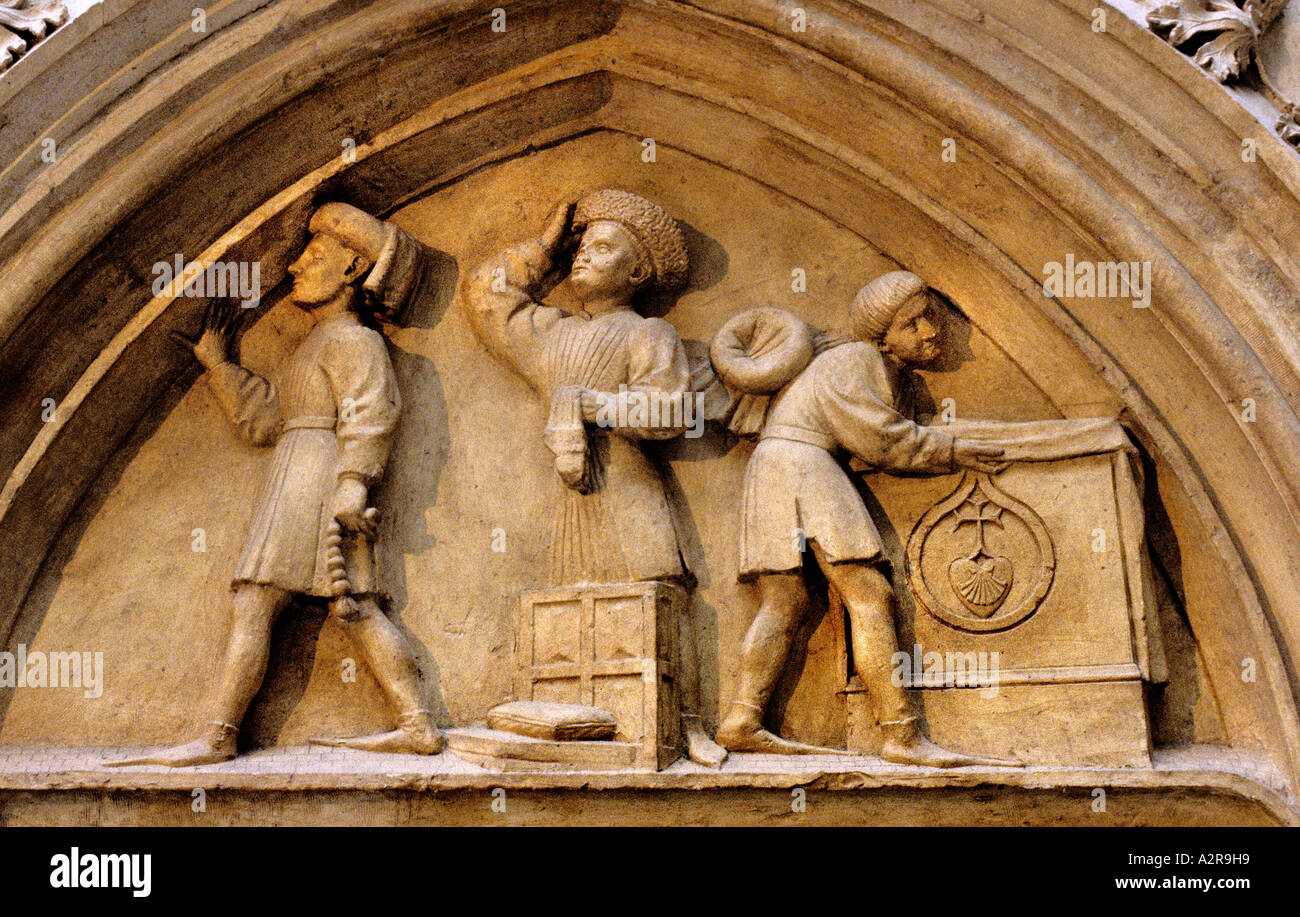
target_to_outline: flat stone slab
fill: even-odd
[[[1078,767],[962,768],[947,770],[890,764],[871,756],[735,754],[717,771],[683,759],[661,772],[490,771],[446,752],[437,756],[391,755],[324,747],[276,747],[251,751],[230,762],[191,768],[104,768],[100,762],[145,753],[149,748],[0,747],[0,825],[263,824],[437,824],[673,824],[732,825],[797,823],[813,825],[1004,824],[1007,806],[1014,806],[1023,824],[1300,824],[1300,811],[1283,796],[1281,778],[1263,761],[1217,746],[1198,746],[1158,750],[1151,769]],[[193,811],[198,794],[207,799],[205,812]],[[499,799],[508,799],[505,813],[492,808]],[[1105,810],[1098,811],[1098,790],[1104,790]]]
[[[519,770],[536,771],[580,770],[585,771],[624,771],[634,767],[638,747],[632,743],[597,740],[556,740],[544,739],[480,727],[446,729],[449,750],[456,756],[487,769],[497,771]]]

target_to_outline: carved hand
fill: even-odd
[[[601,403],[600,393],[583,388],[580,397],[580,401],[584,422],[596,424],[600,413]]]
[[[1005,452],[1003,448],[957,439],[953,447],[953,459],[955,465],[990,474],[1000,473],[1010,464],[1006,461],[994,461]]]
[[[541,243],[552,256],[560,254],[572,242],[571,223],[572,216],[576,205],[576,201],[564,201],[554,209],[540,238]]]
[[[172,332],[172,337],[192,350],[195,357],[205,368],[209,369],[229,360],[235,331],[240,315],[240,307],[232,300],[212,300],[205,313],[201,332],[198,338],[193,340],[177,332]]]
[[[348,530],[361,533],[372,539],[377,535],[377,512],[368,512],[366,507],[368,488],[364,482],[355,478],[345,477],[340,480],[334,495],[331,508],[332,517]]]

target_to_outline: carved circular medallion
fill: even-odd
[[[1050,590],[1054,576],[1055,562],[1053,545],[1041,518],[1028,506],[996,487],[988,475],[967,472],[953,493],[930,509],[915,526],[907,545],[911,589],[923,609],[953,628],[975,632],[991,632],[1014,626],[1034,612]]]

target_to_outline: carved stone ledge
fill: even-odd
[[[1151,769],[1086,767],[968,768],[946,771],[888,764],[873,756],[852,755],[778,759],[768,755],[735,754],[717,772],[682,759],[664,772],[592,773],[492,772],[445,754],[433,757],[381,755],[341,749],[274,748],[251,752],[232,762],[195,769],[140,768],[112,771],[96,767],[94,761],[133,749],[45,747],[0,747],[0,826],[84,824],[89,810],[100,825],[169,824],[278,825],[347,824],[384,825],[483,825],[487,824],[644,825],[948,825],[1005,823],[1005,811],[1015,810],[1019,824],[1133,825],[1166,824],[1300,825],[1300,814],[1279,794],[1280,778],[1260,760],[1224,747],[1196,746],[1156,750]],[[195,788],[222,797],[221,808],[198,817],[191,808]],[[791,815],[790,791],[800,787],[819,800],[800,815]],[[499,787],[511,798],[508,814],[494,814],[485,801]],[[1107,790],[1107,812],[1097,814],[1090,805],[1097,787]]]
[[[0,0],[0,72],[4,71],[20,57],[28,52],[35,43],[45,38],[47,34],[65,23],[69,17],[64,3],[59,0]]]

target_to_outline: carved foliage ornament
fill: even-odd
[[[0,72],[8,68],[12,63],[29,50],[32,45],[44,38],[46,34],[64,23],[69,18],[64,4],[58,0],[0,0]]]
[[[1249,66],[1260,35],[1281,12],[1288,0],[1245,0],[1244,4],[1232,0],[1178,0],[1157,7],[1148,14],[1148,22],[1156,32],[1168,32],[1168,42],[1192,54],[1195,62],[1206,69],[1220,82],[1242,75]]]
[[[1284,140],[1294,145],[1300,144],[1300,126],[1295,105],[1280,91],[1269,69],[1260,58],[1262,39],[1286,9],[1288,0],[1176,0],[1159,5],[1147,14],[1147,22],[1154,31],[1165,34],[1170,43],[1186,53],[1220,83],[1246,77],[1253,64],[1263,94],[1279,113],[1275,128]]]
[[[1035,611],[1052,586],[1055,568],[1054,546],[1040,517],[1028,506],[998,488],[987,474],[967,472],[954,492],[927,512],[915,527],[907,546],[912,590],[922,607],[935,617],[953,627],[966,631],[985,632],[1005,629],[1021,622]]]

